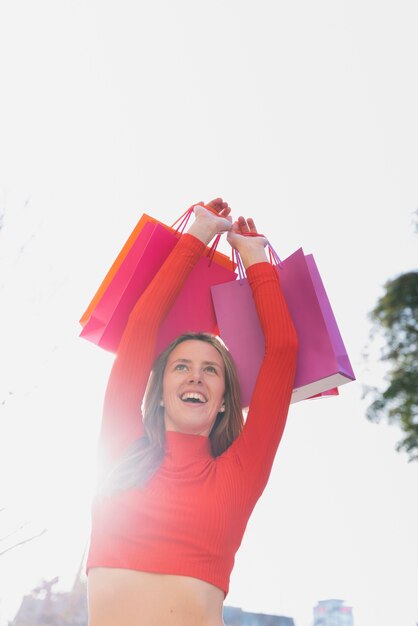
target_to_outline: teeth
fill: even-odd
[[[181,400],[185,401],[185,400],[189,399],[196,400],[203,403],[206,403],[206,399],[202,394],[195,392],[186,392],[181,396]]]

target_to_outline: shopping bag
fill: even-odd
[[[126,241],[106,275],[85,311],[80,319],[80,323],[83,327],[88,321],[93,311],[109,286],[112,282],[119,269],[127,256],[136,243],[146,225],[150,223],[154,224],[159,224],[169,232],[179,238],[183,232],[193,211],[194,204],[176,220],[172,226],[168,226],[154,217],[145,213],[141,217]],[[231,267],[231,261],[229,257],[219,252],[215,252],[213,256],[214,262],[227,268]],[[204,206],[202,201],[196,204]]]
[[[159,330],[157,342],[157,353],[161,352],[180,334],[188,332],[205,332],[216,334],[217,330],[217,322],[211,294],[211,287],[232,281],[237,277],[231,266],[227,267],[208,261],[207,257],[203,256],[199,260],[189,275],[179,294]]]
[[[79,336],[92,342],[109,351],[116,352],[120,340],[130,314],[136,302],[151,281],[178,241],[177,237],[166,230],[162,226],[147,222],[141,231],[97,303],[93,308]]]
[[[296,402],[325,392],[332,393],[330,390],[355,379],[353,371],[325,289],[312,255],[304,255],[302,247],[275,267],[280,279],[281,285],[298,337],[298,351],[296,375],[291,402]],[[264,352],[265,343],[252,295],[247,279],[243,279],[213,287],[211,291],[220,335],[232,354],[237,367],[244,407],[249,405]]]
[[[109,351],[116,352],[122,335],[130,314],[137,301],[179,240],[177,235],[158,223],[148,222],[144,226],[95,307],[81,332],[80,336],[93,342]],[[201,257],[191,272],[173,306],[161,326],[156,347],[158,352],[165,348],[174,338],[183,332],[195,331],[212,332],[216,329],[216,318],[210,292],[211,286],[227,281],[232,281],[235,277],[230,258],[228,267],[217,263],[218,253],[215,253],[210,260],[205,256]]]
[[[143,214],[120,251],[90,302],[79,321],[82,326],[85,326],[94,310],[122,264],[124,260],[132,249],[134,245],[141,237],[141,233],[146,225],[153,221],[152,217],[146,214]]]

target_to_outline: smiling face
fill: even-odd
[[[182,342],[171,352],[164,372],[163,383],[163,397],[165,428],[172,431],[208,436],[219,412],[223,410],[223,401],[225,389],[225,368],[223,360],[217,349],[209,343],[198,340],[188,340]]]

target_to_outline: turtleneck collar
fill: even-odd
[[[188,434],[175,431],[166,431],[166,458],[175,463],[187,463],[193,460],[205,460],[213,458],[212,456],[209,437],[200,435]]]

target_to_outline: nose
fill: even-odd
[[[201,383],[202,379],[201,373],[200,370],[194,370],[189,372],[189,382],[192,383]]]

